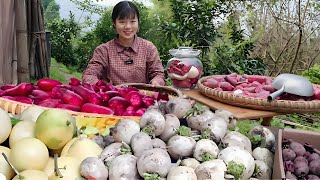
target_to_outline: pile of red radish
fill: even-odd
[[[80,80],[73,78],[70,79],[69,84],[65,85],[54,79],[45,78],[39,80],[36,85],[29,83],[21,83],[17,85],[13,85],[7,84],[0,87],[0,97],[19,102],[38,105],[44,107],[65,109],[80,112],[106,114],[112,114],[120,116],[141,116],[150,105],[153,105],[156,100],[168,100],[169,98],[167,94],[164,95],[158,92],[154,92],[151,96],[145,94],[133,87],[117,87],[100,80],[94,85],[86,84],[82,84]]]
[[[167,69],[168,73],[168,75],[171,79],[173,83],[174,86],[178,88],[191,88],[195,86],[198,80],[202,74],[202,67],[193,65],[188,65],[184,63],[177,59],[171,62]]]
[[[276,90],[272,86],[273,79],[271,77],[256,75],[241,75],[233,73],[228,75],[218,75],[210,77],[201,83],[205,86],[213,89],[230,93],[236,95],[254,98],[258,98],[267,99],[268,96]],[[314,85],[314,96],[310,97],[304,97],[287,93],[282,94],[281,96],[277,97],[277,100],[305,101],[320,100],[320,88]]]

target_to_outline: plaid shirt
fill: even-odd
[[[114,39],[106,43],[102,44],[95,49],[92,59],[88,63],[87,67],[83,73],[82,79],[84,83],[94,84],[100,79],[110,82],[115,85],[126,83],[150,83],[155,80],[160,85],[164,85],[164,70],[156,47],[151,42],[136,36],[135,35],[135,39],[131,47],[126,47],[122,46],[117,38]]]

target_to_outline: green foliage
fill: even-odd
[[[310,80],[310,82],[317,84],[320,84],[320,66],[319,64],[315,64],[314,66],[309,69],[302,72],[302,76],[303,76]]]
[[[79,34],[81,28],[75,20],[74,16],[71,12],[70,15],[70,19],[55,19],[50,23],[48,24],[48,28],[51,32],[52,57],[56,59],[57,61],[62,63],[66,65],[71,65],[73,66],[78,64],[78,61],[75,56],[72,42],[74,38],[75,38],[80,35]]]
[[[60,19],[60,13],[59,15],[60,6],[54,1],[56,0],[53,0],[49,1],[41,1],[43,2],[44,16],[45,25],[46,25],[51,22],[55,19]]]
[[[211,57],[211,61],[206,63],[206,67],[205,71],[206,75],[215,74],[228,74],[232,73],[243,74],[248,74],[250,75],[255,74],[259,74],[263,75],[266,67],[264,63],[258,58],[254,58],[250,57],[250,52],[254,47],[254,43],[251,39],[246,39],[243,34],[243,30],[239,28],[239,24],[237,19],[233,16],[230,16],[224,28],[221,32],[222,36],[220,41],[217,41],[215,46],[213,46]]]
[[[235,180],[240,180],[242,179],[245,168],[246,167],[242,164],[237,164],[236,162],[232,161],[230,161],[227,166],[227,173],[228,173],[234,176]]]

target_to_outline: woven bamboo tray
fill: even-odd
[[[236,106],[249,108],[262,110],[279,112],[290,113],[295,113],[316,112],[320,112],[320,101],[298,101],[280,100],[268,101],[267,99],[247,97],[236,95],[226,92],[217,90],[204,86],[203,83],[206,79],[216,76],[216,75],[203,77],[198,81],[197,85],[201,93],[208,97],[220,102]]]
[[[119,85],[120,87],[127,86],[131,86],[137,88],[141,92],[147,95],[150,95],[155,92],[161,92],[168,93],[170,98],[178,97],[182,97],[183,96],[182,92],[174,88],[165,86],[154,86],[146,84],[138,83],[130,83],[126,84]],[[28,104],[15,101],[3,98],[0,97],[0,108],[1,108],[5,111],[12,114],[13,115],[18,115],[22,113],[27,107],[32,106],[32,104]],[[73,116],[76,117],[100,118],[109,118],[114,120],[119,119],[129,118],[136,119],[140,119],[140,117],[136,116],[119,116],[102,114],[78,112],[69,110],[65,110]],[[50,108],[39,106],[45,109],[50,109]]]

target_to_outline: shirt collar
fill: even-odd
[[[121,52],[125,50],[127,47],[126,47],[122,45],[121,44],[119,40],[118,35],[114,40],[115,43],[117,48],[117,52]],[[138,51],[138,43],[139,39],[138,41],[139,37],[136,35],[135,34],[134,40],[131,46],[130,47],[136,54]]]

